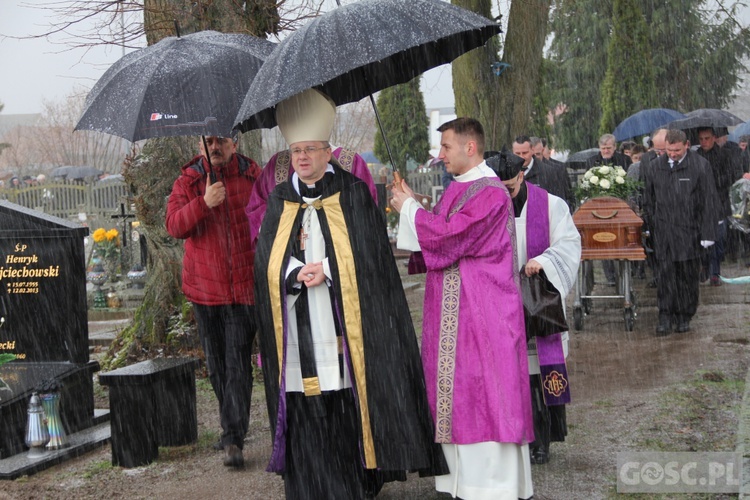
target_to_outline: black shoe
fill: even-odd
[[[690,330],[690,326],[689,325],[690,321],[687,319],[679,319],[677,324],[676,331],[676,332],[680,333],[684,333],[689,331]]]
[[[225,447],[225,455],[223,461],[224,465],[230,467],[234,467],[239,468],[244,466],[244,458],[241,449],[236,445],[232,444]]]
[[[221,439],[212,445],[212,449],[216,451],[220,451],[224,449],[224,446],[221,440]]]
[[[538,465],[545,464],[549,462],[549,454],[548,450],[545,450],[541,448],[530,449],[530,463],[534,465]]]
[[[650,288],[656,288],[657,286],[656,280],[654,279],[652,279],[652,280],[648,282],[647,287]]]
[[[671,334],[671,318],[668,316],[660,315],[658,324],[656,328],[656,334],[660,336],[665,336]]]

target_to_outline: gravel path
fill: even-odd
[[[552,444],[550,464],[533,468],[535,499],[614,498],[616,494],[616,454],[620,451],[735,451],[738,443],[739,417],[750,355],[750,286],[701,287],[701,304],[690,333],[658,338],[652,333],[656,323],[655,294],[642,280],[633,280],[640,303],[634,332],[624,332],[621,305],[614,301],[595,302],[592,313],[586,318],[583,331],[571,333],[571,353],[568,363],[574,401],[568,408],[569,437],[565,442]],[[256,385],[252,404],[251,431],[245,445],[246,468],[232,471],[221,465],[221,453],[211,449],[219,434],[217,405],[206,380],[198,381],[199,442],[193,446],[160,450],[159,460],[146,467],[129,469],[111,467],[109,446],[30,477],[0,483],[0,500],[35,498],[73,499],[104,498],[153,499],[283,499],[283,484],[279,478],[264,471],[270,452],[270,437],[262,386]],[[410,476],[407,482],[387,484],[378,499],[447,499],[435,492],[433,479]],[[422,283],[419,278],[404,277],[415,323],[421,323]],[[731,276],[746,274],[745,269],[725,264],[725,272]]]

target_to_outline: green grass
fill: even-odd
[[[89,479],[101,473],[109,471],[113,469],[113,467],[110,460],[97,460],[99,461],[94,461],[88,464],[85,470],[81,476],[85,479]]]
[[[213,394],[213,389],[210,382],[209,378],[196,378],[196,391],[207,392]]]
[[[205,429],[200,432],[198,436],[198,440],[196,446],[198,450],[203,450],[211,448],[220,438],[220,433],[215,430]]]

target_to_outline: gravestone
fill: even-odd
[[[61,384],[60,413],[65,432],[70,434],[92,426],[94,419],[93,373],[99,370],[99,363],[89,360],[84,238],[89,232],[84,226],[0,200],[0,318],[0,353],[13,353],[17,359],[0,367],[0,421],[3,427],[0,433],[0,460],[27,450],[24,442],[28,403],[32,392],[39,384],[53,379]]]

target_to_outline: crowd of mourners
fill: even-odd
[[[357,153],[330,143],[336,104],[319,90],[307,90],[276,105],[276,120],[289,148],[277,153],[263,167],[237,152],[236,137],[206,137],[199,154],[184,165],[167,201],[166,228],[173,237],[186,240],[181,286],[194,311],[212,385],[219,404],[222,436],[215,446],[227,467],[243,467],[252,387],[252,343],[258,336],[273,447],[266,470],[282,475],[287,499],[373,499],[387,481],[405,480],[407,470],[434,477],[436,490],[465,499],[512,499],[533,497],[531,466],[550,461],[550,443],[566,439],[566,404],[571,401],[567,368],[569,333],[547,328],[526,313],[522,289],[539,279],[565,298],[578,278],[582,239],[572,219],[577,203],[567,165],[553,159],[545,139],[520,135],[509,150],[494,151],[487,147],[481,122],[464,116],[440,125],[440,148],[436,158],[444,166],[444,193],[433,207],[426,207],[405,181],[394,179],[388,203],[398,214],[397,248],[410,251],[409,273],[426,273],[421,340],[418,344],[375,185],[367,165]],[[700,280],[721,285],[720,265],[729,243],[729,189],[740,177],[750,178],[746,136],[739,146],[726,141],[726,130],[697,129],[699,147],[693,150],[684,131],[658,129],[643,146],[627,141],[618,148],[613,134],[601,136],[598,151],[585,166],[620,166],[640,187],[631,202],[644,221],[650,265],[636,268],[637,278],[652,270],[659,311],[658,335],[688,331],[697,306]],[[616,280],[615,262],[603,262],[607,282]]]
[[[703,127],[686,131],[658,128],[641,145],[625,140],[615,152],[615,137],[609,134],[601,137],[599,142],[600,154],[589,160],[589,166],[611,164],[623,167],[629,178],[639,181],[639,189],[631,201],[643,219],[647,264],[633,267],[636,277],[645,278],[645,266],[650,269],[653,277],[648,286],[657,288],[659,318],[656,333],[664,336],[674,331],[687,333],[698,302],[698,284],[707,282],[712,286],[722,286],[721,264],[729,253],[738,257],[747,267],[750,242],[745,231],[738,230],[731,222],[733,215],[730,200],[730,190],[737,181],[750,178],[750,151],[747,147],[749,136],[741,136],[738,143],[728,140],[727,128]],[[687,132],[697,144],[691,145]]]

